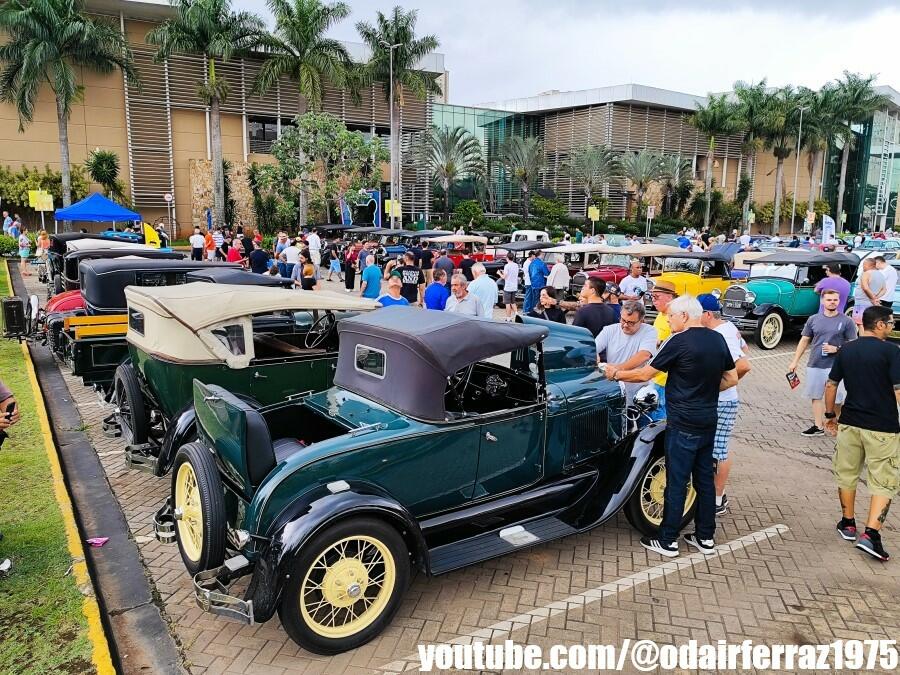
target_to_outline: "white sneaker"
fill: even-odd
[[[646,536],[641,538],[640,543],[643,547],[666,557],[673,558],[679,556],[679,551],[678,542],[676,541],[668,545],[664,544],[657,539],[652,539]]]
[[[683,538],[688,544],[696,548],[697,550],[705,555],[713,555],[715,552],[715,544],[713,539],[701,540],[697,538],[696,533],[685,534]]]

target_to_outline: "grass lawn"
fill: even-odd
[[[5,537],[0,543],[0,559],[12,558],[13,568],[10,577],[0,579],[0,673],[95,673],[81,595],[72,574],[67,572],[72,564],[59,505],[55,499],[51,472],[35,410],[35,403],[21,347],[17,342],[0,338],[0,376],[14,393],[21,412],[21,421],[9,430],[9,437],[0,449],[0,529]],[[0,297],[8,297],[8,280],[5,263],[0,258]]]

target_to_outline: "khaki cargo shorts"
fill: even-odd
[[[872,431],[839,423],[836,450],[833,457],[832,471],[839,489],[855,490],[864,465],[867,469],[869,490],[872,495],[893,498],[900,489],[900,434]]]

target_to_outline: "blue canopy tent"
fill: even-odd
[[[55,211],[55,220],[99,222],[118,222],[141,221],[141,215],[112,201],[98,193],[94,193],[82,200],[66,208],[60,208]]]

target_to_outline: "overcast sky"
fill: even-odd
[[[652,2],[648,0],[404,0],[402,7],[418,9],[417,33],[437,35],[450,77],[450,103],[465,105],[533,95],[550,89],[573,90],[627,83],[636,83],[699,94],[729,90],[736,80],[752,81],[767,77],[771,85],[793,84],[817,87],[847,70],[878,75],[878,82],[900,90],[900,61],[897,57],[897,43],[900,38],[900,3],[877,0],[788,0]],[[349,0],[353,15],[332,31],[334,38],[359,41],[354,25],[360,20],[373,21],[377,10],[389,12],[392,1]],[[236,6],[264,13],[261,0],[235,0]]]

